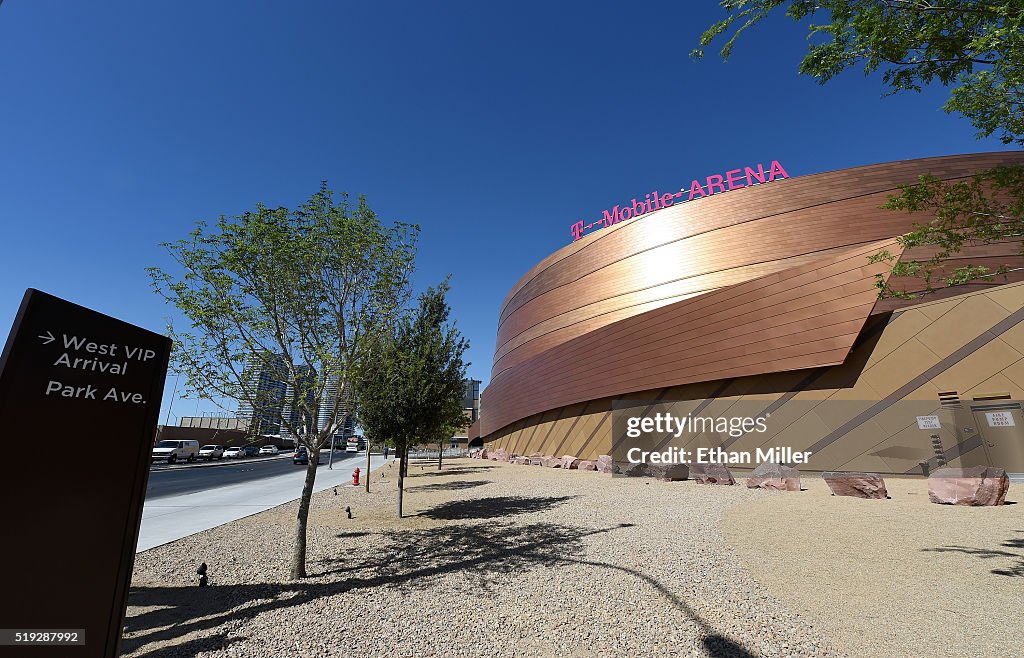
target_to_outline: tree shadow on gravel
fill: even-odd
[[[494,580],[509,574],[522,573],[536,567],[556,565],[583,550],[582,540],[587,536],[618,530],[619,526],[598,529],[580,528],[548,523],[517,525],[497,522],[487,525],[487,532],[481,532],[480,526],[451,524],[428,529],[381,532],[383,545],[361,560],[350,556],[308,563],[309,578],[302,581],[217,586],[217,562],[209,560],[211,587],[132,587],[129,596],[129,606],[157,608],[126,618],[129,634],[123,643],[123,652],[138,650],[150,643],[168,641],[193,632],[212,631],[223,635],[222,625],[229,622],[237,627],[261,613],[284,610],[325,597],[375,588],[427,589],[435,585],[439,577],[456,572],[465,576],[469,590],[489,591]],[[179,645],[142,654],[148,658],[183,655]]]
[[[452,501],[438,505],[417,515],[436,520],[454,520],[487,519],[545,511],[557,506],[576,496],[539,497],[529,496],[499,496],[477,499]]]
[[[409,478],[449,476],[456,475],[481,475],[480,471],[496,468],[490,465],[484,466],[464,466],[448,469],[436,470],[436,462],[433,470],[425,470],[418,472],[413,470],[414,465],[410,465]]]
[[[246,640],[246,636],[235,636],[229,637],[222,632],[211,636],[201,637],[189,640],[180,644],[176,644],[173,648],[158,649],[140,654],[138,658],[158,658],[174,656],[194,656],[201,652],[219,651],[229,648],[232,644]],[[125,638],[122,642],[122,653],[129,650],[126,646],[131,641]]]
[[[550,523],[514,524],[498,520],[485,525],[451,523],[427,529],[340,533],[346,537],[379,534],[379,543],[361,557],[350,543],[341,543],[328,553],[345,557],[309,561],[310,577],[302,581],[223,585],[217,583],[218,563],[209,559],[211,586],[203,588],[192,586],[164,587],[132,587],[129,596],[129,606],[154,608],[126,618],[129,633],[122,645],[123,652],[140,651],[139,658],[168,658],[219,649],[238,639],[226,637],[230,629],[243,629],[248,621],[263,613],[290,614],[289,609],[327,597],[353,592],[357,598],[377,588],[404,590],[429,590],[445,577],[457,573],[465,582],[456,586],[463,592],[488,592],[507,583],[509,575],[523,574],[535,568],[577,564],[625,573],[652,586],[661,598],[690,618],[700,630],[704,647],[712,658],[753,658],[743,647],[719,634],[671,589],[649,574],[620,565],[579,559],[585,552],[584,538],[629,529],[633,524],[624,523],[596,529]],[[560,504],[566,498],[539,498],[530,503],[527,499],[493,497],[477,513],[490,513],[494,506],[519,504],[521,511],[538,511]],[[171,646],[146,650],[151,643],[172,641],[190,633],[209,634]],[[622,541],[636,541],[634,534],[622,534]]]
[[[649,584],[670,604],[685,615],[699,627],[702,633],[702,643],[711,658],[755,658],[752,654],[737,643],[719,634],[697,613],[683,600],[658,580],[649,575],[631,568],[608,563],[569,558],[565,558],[567,562],[613,570],[628,574]],[[633,524],[620,524],[621,527],[631,527]]]
[[[982,559],[1007,559],[1011,563],[1003,568],[994,568],[989,572],[995,575],[1014,577],[1024,577],[1024,552],[1015,552],[984,548],[979,548],[955,545],[923,549],[921,550],[928,552],[957,552],[978,557]],[[1024,537],[1020,538],[1011,538],[1001,544],[1005,548],[1024,549]],[[1024,531],[1016,531],[1023,534]]]
[[[469,489],[493,483],[487,480],[456,480],[458,481],[436,483],[405,488],[405,492],[420,491],[449,491]]]

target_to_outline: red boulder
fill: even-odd
[[[1003,505],[1009,485],[1009,479],[1004,469],[984,466],[977,466],[969,468],[941,468],[932,473],[928,478],[929,497],[932,503],[972,506],[988,506]]]
[[[689,465],[685,464],[662,464],[649,464],[647,467],[649,474],[656,479],[664,481],[682,481],[688,479],[690,471]]]
[[[847,496],[871,499],[887,499],[887,491],[882,477],[875,473],[851,472],[825,472],[821,475],[835,496]]]
[[[702,484],[735,485],[735,480],[731,472],[725,465],[721,464],[709,463],[711,464],[690,464],[690,476],[696,482]]]
[[[605,473],[609,473],[613,474],[619,472],[619,469],[610,455],[599,455],[596,466],[598,471]]]
[[[767,462],[760,465],[752,472],[747,481],[747,487],[786,491],[801,491],[800,473],[798,469],[775,463]]]

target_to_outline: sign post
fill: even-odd
[[[3,429],[4,449],[0,456],[0,486],[5,516],[0,555],[4,569],[0,600],[0,656],[113,658],[118,654],[156,429],[171,346],[171,339],[30,288],[26,293],[0,360],[0,425]]]

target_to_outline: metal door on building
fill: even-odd
[[[975,427],[990,466],[1002,468],[1009,472],[1024,472],[1024,412],[1019,402],[1002,402],[1000,403],[972,404],[971,409],[974,419]]]

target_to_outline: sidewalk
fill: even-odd
[[[306,472],[304,468],[293,473],[176,496],[168,496],[145,501],[139,539],[136,552],[140,552],[219,525],[260,512],[297,499],[301,493]],[[333,470],[329,470],[326,462],[318,468],[314,491],[320,491],[335,486],[351,486],[352,471],[358,466],[362,472],[366,466],[365,454],[358,459],[335,461]],[[371,472],[386,463],[381,455],[372,455],[371,460]]]

